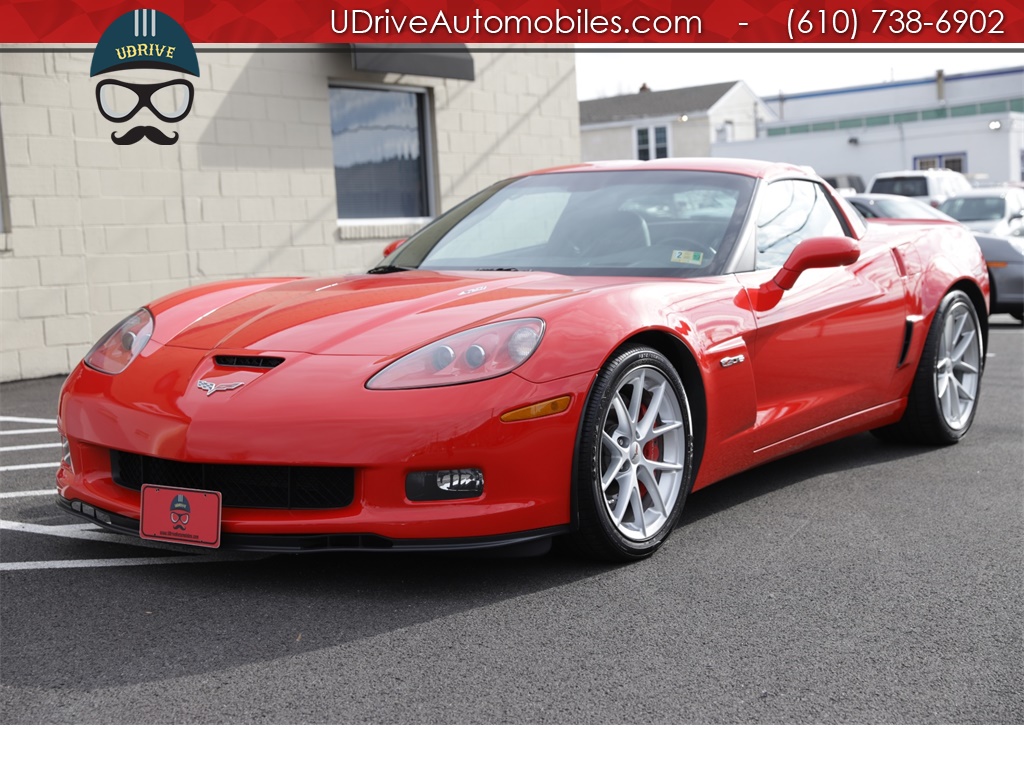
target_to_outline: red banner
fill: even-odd
[[[181,23],[193,43],[407,43],[430,44],[458,43],[633,44],[725,45],[736,44],[830,44],[911,46],[1004,46],[1024,43],[1024,8],[1009,0],[946,0],[914,3],[901,0],[786,0],[740,0],[730,3],[701,0],[569,2],[526,0],[499,3],[482,0],[425,0],[416,3],[397,0],[171,0],[124,2],[120,0],[0,0],[0,43],[94,44],[109,24],[127,12],[145,8],[162,11]]]

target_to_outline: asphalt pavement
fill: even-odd
[[[534,558],[366,555],[261,556],[187,553],[108,534],[55,510],[52,486],[59,450],[54,418],[60,378],[0,385],[0,723],[1023,723],[1024,714],[1024,328],[1007,316],[995,316],[978,417],[962,443],[942,450],[889,446],[863,434],[749,471],[691,496],[684,521],[654,558],[625,566],[597,565],[557,553]]]

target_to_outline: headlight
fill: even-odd
[[[527,318],[493,323],[449,336],[421,348],[399,359],[372,377],[365,385],[370,389],[385,390],[435,387],[466,383],[501,376],[517,368],[529,358],[537,348],[544,333],[545,324],[541,319]]]
[[[98,371],[110,374],[117,374],[123,371],[142,350],[150,339],[154,329],[154,320],[149,310],[142,308],[106,333],[89,352],[84,359],[86,365]]]

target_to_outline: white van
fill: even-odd
[[[892,194],[915,198],[937,207],[949,197],[961,194],[971,189],[971,184],[963,174],[947,169],[929,169],[879,173],[872,178],[869,187],[869,194]]]

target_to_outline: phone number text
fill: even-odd
[[[790,41],[797,41],[807,37],[838,36],[852,41],[857,39],[858,34],[869,29],[869,36],[914,36],[928,31],[944,35],[968,36],[973,39],[1004,34],[1003,26],[1005,21],[1004,13],[1000,10],[960,9],[944,11],[938,16],[918,10],[874,9],[869,12],[870,18],[863,25],[860,16],[865,12],[852,9],[819,10],[789,9],[787,21],[787,30]]]

